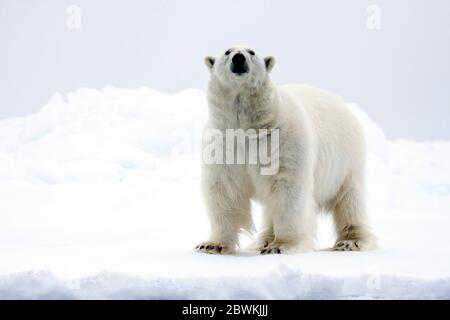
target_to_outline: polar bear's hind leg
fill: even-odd
[[[364,202],[363,187],[354,181],[350,181],[345,184],[337,197],[337,200],[334,206],[334,219],[337,236],[337,240],[333,248],[334,250],[343,251],[352,251],[369,250],[374,249],[376,245],[376,241],[368,226]]]

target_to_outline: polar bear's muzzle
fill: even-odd
[[[249,67],[245,57],[242,53],[236,53],[232,58],[231,64],[230,67],[231,72],[237,75],[241,75],[246,73],[249,71]]]

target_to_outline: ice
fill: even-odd
[[[368,177],[368,207],[374,230],[379,239],[379,249],[371,252],[333,252],[326,250],[334,243],[329,217],[320,217],[318,252],[293,255],[262,256],[243,248],[237,256],[214,256],[194,253],[192,248],[207,237],[208,224],[200,192],[200,142],[202,125],[206,122],[207,110],[204,92],[192,89],[170,95],[146,88],[122,89],[108,87],[102,90],[81,89],[69,94],[56,93],[39,112],[25,117],[0,120],[0,298],[121,299],[149,298],[210,299],[247,298],[282,299],[360,298],[381,299],[385,298],[450,299],[450,247],[450,141],[423,142],[387,139],[380,128],[355,104],[348,105],[362,122],[370,150]],[[255,204],[255,221],[260,221],[260,208]],[[251,239],[243,237],[244,245]]]

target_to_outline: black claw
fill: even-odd
[[[344,246],[347,248],[349,248],[350,247],[348,243]]]
[[[267,247],[269,243],[266,241],[264,247],[265,249]]]
[[[277,247],[276,252],[277,254],[281,254],[281,250],[278,248]]]
[[[357,248],[359,248],[359,246],[357,242],[354,243]]]
[[[222,251],[223,247],[221,246],[220,245],[217,249],[218,252],[220,253]]]
[[[199,248],[199,245],[198,245],[194,248],[197,249]]]
[[[267,249],[265,249],[261,251],[260,254],[265,254],[267,251]]]
[[[204,247],[204,245],[201,245],[199,249],[202,250]]]
[[[208,247],[207,245],[205,249],[207,250],[212,249],[212,246],[208,245]]]
[[[345,243],[340,243],[336,246],[338,247],[342,247],[344,244]]]

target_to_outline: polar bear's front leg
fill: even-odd
[[[267,248],[269,244],[273,242],[274,238],[272,219],[269,215],[265,215],[263,225],[261,230],[256,237],[256,238],[253,242],[249,247],[249,249],[257,250],[261,251],[266,248]]]
[[[241,230],[249,230],[253,228],[250,211],[251,209],[250,198],[241,181],[238,181],[240,175],[234,175],[227,172],[207,172],[205,173],[206,178],[203,184],[206,206],[210,222],[210,236],[208,240],[196,246],[196,250],[201,252],[215,254],[233,254],[238,246],[238,237]]]
[[[314,203],[309,186],[300,185],[293,181],[281,179],[276,181],[272,186],[270,195],[266,204],[265,214],[272,218],[274,237],[273,241],[261,250],[260,254],[270,254],[289,253],[299,251],[303,252],[312,251],[313,247],[315,228],[315,216]]]

